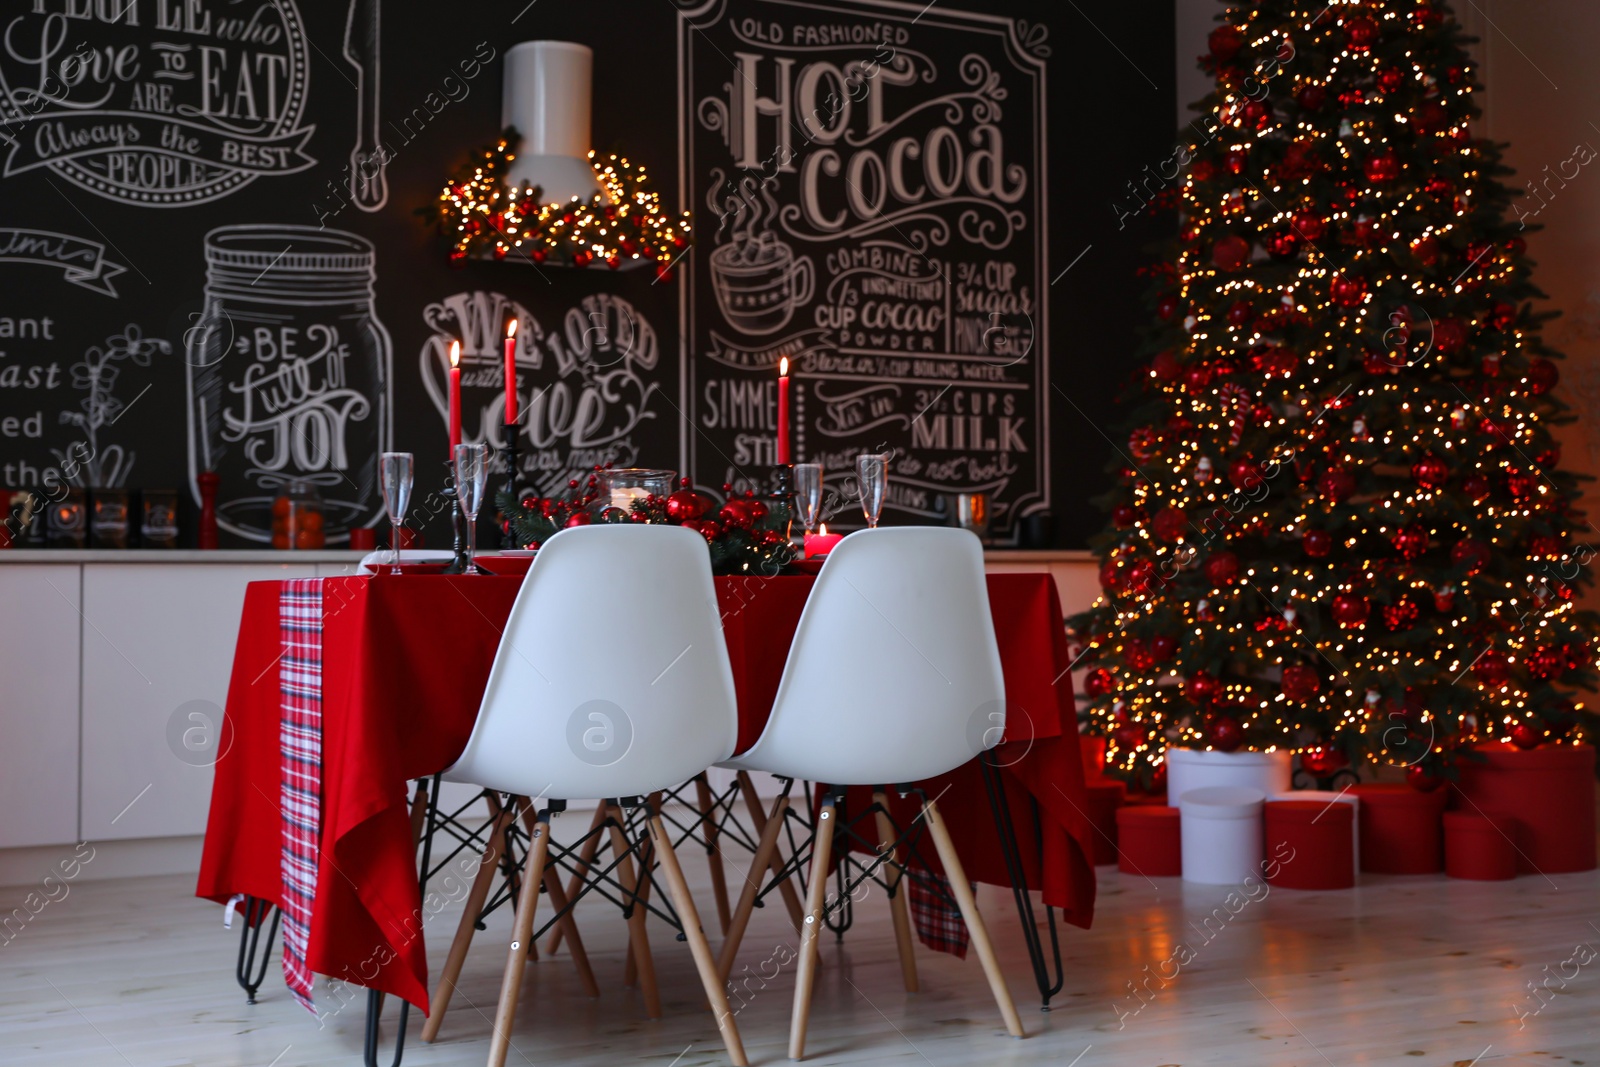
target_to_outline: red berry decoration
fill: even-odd
[[[1414,764],[1407,768],[1405,778],[1408,785],[1418,792],[1429,793],[1435,791],[1443,784],[1443,780],[1419,764]]]
[[[1451,560],[1453,564],[1464,567],[1469,576],[1479,573],[1490,562],[1491,554],[1489,546],[1481,540],[1468,536],[1457,542],[1451,549]]]
[[[1302,546],[1308,558],[1319,559],[1327,557],[1330,553],[1333,546],[1333,537],[1328,531],[1315,528],[1305,530],[1302,539]]]
[[[1167,542],[1175,542],[1185,534],[1188,524],[1187,516],[1183,510],[1174,506],[1167,506],[1160,510],[1152,521],[1152,528],[1157,539]]]
[[[1489,688],[1499,688],[1509,680],[1510,667],[1508,657],[1502,652],[1492,649],[1480,656],[1471,668],[1473,675],[1484,685]]]
[[[1550,360],[1540,357],[1532,360],[1529,365],[1526,377],[1529,390],[1536,395],[1546,393],[1558,383],[1560,375],[1557,366]]]
[[[1400,176],[1401,166],[1398,155],[1393,150],[1383,150],[1368,157],[1364,165],[1365,174],[1369,182],[1376,184],[1386,184],[1395,180]]]
[[[1214,749],[1224,752],[1234,752],[1244,743],[1244,730],[1238,719],[1225,715],[1217,715],[1210,720],[1206,728],[1207,741]]]
[[[1367,290],[1367,282],[1363,277],[1356,275],[1335,274],[1330,285],[1330,297],[1336,305],[1349,308],[1359,305],[1365,297]]]
[[[1440,457],[1429,454],[1412,466],[1412,476],[1419,485],[1425,488],[1438,488],[1448,480],[1449,470],[1447,465]]]
[[[1333,599],[1331,609],[1335,621],[1342,627],[1353,627],[1363,625],[1370,614],[1370,603],[1366,597],[1353,594],[1340,594]]]
[[[1240,458],[1231,464],[1229,470],[1229,481],[1235,488],[1246,491],[1252,490],[1263,482],[1263,477],[1258,465],[1249,458]]]
[[[1212,254],[1213,263],[1222,271],[1236,271],[1249,263],[1251,251],[1249,242],[1237,235],[1230,234],[1218,239],[1213,247]]]
[[[1302,750],[1300,755],[1300,767],[1315,778],[1325,778],[1348,765],[1348,759],[1342,750],[1332,745],[1315,745]]]
[[[1188,678],[1184,688],[1185,694],[1190,700],[1197,704],[1203,705],[1210,702],[1220,691],[1220,684],[1218,680],[1202,669],[1196,672]]]
[[[1085,679],[1084,688],[1086,694],[1091,697],[1098,697],[1111,692],[1114,687],[1114,676],[1111,671],[1105,668],[1098,668],[1088,673]]]
[[[1212,553],[1205,562],[1203,569],[1206,579],[1215,586],[1223,586],[1232,583],[1238,576],[1240,564],[1237,556],[1229,551],[1223,550]]]
[[[1290,665],[1283,669],[1281,691],[1287,700],[1297,703],[1303,703],[1311,700],[1320,689],[1320,676],[1316,668],[1306,665]]]
[[[1375,44],[1379,36],[1379,25],[1373,20],[1365,16],[1357,16],[1346,21],[1344,25],[1346,48],[1353,52],[1366,52]]]
[[[1220,62],[1226,63],[1238,53],[1244,44],[1244,34],[1239,27],[1229,24],[1223,24],[1213,29],[1208,38],[1208,45],[1211,55]]]
[[[1529,722],[1525,721],[1518,721],[1512,725],[1509,731],[1509,736],[1514,746],[1521,750],[1530,750],[1539,746],[1544,740],[1543,731]]]

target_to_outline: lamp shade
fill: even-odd
[[[502,102],[502,125],[514,127],[521,139],[508,175],[512,184],[524,188],[539,186],[544,202],[566,201],[574,196],[587,200],[603,192],[588,160],[591,144],[592,49],[577,43],[557,41],[527,41],[512,47],[506,54]]]

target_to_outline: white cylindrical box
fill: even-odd
[[[1182,877],[1185,881],[1214,885],[1239,885],[1248,877],[1263,882],[1263,811],[1266,795],[1258,789],[1240,786],[1214,786],[1191,790],[1179,796],[1182,867]]]
[[[574,196],[587,200],[601,191],[587,158],[591,148],[592,50],[581,44],[559,41],[528,41],[515,45],[506,52],[502,100],[502,125],[514,127],[521,139],[511,166],[510,182],[520,187],[540,186],[544,202],[565,201]]]
[[[1286,750],[1269,752],[1249,751],[1227,752],[1178,748],[1167,748],[1166,755],[1168,797],[1177,799],[1190,790],[1214,786],[1242,786],[1258,789],[1267,797],[1291,790],[1291,756]]]

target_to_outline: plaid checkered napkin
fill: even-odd
[[[282,819],[282,963],[287,986],[301,1005],[314,1012],[313,993],[314,976],[307,963],[307,942],[317,881],[317,857],[320,840],[322,754],[322,587],[320,578],[284,581],[280,595],[279,616],[283,653],[280,663],[280,749],[281,759],[280,808]]]
[[[951,883],[942,876],[924,874],[907,879],[910,885],[909,903],[912,919],[920,941],[932,950],[953,954],[964,960],[969,943],[969,931],[958,909],[951,901]],[[939,890],[927,885],[927,880],[938,882]]]

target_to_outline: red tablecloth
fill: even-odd
[[[394,994],[427,1011],[427,963],[419,928],[422,908],[407,805],[409,781],[435,773],[455,762],[470,735],[503,627],[522,580],[518,577],[406,575],[325,579],[323,583],[322,716],[323,796],[322,841],[308,957],[312,970]],[[1054,582],[1044,574],[989,575],[991,605],[1005,676],[1009,712],[1005,739],[998,751],[1028,881],[1073,924],[1088,927],[1092,917],[1095,882],[1062,616]],[[232,745],[217,762],[197,895],[222,903],[239,892],[281,904],[279,584],[260,581],[247,590],[226,710]],[[752,744],[765,725],[812,577],[716,579],[739,704],[739,748]],[[940,804],[970,878],[1009,885],[976,763],[925,785]]]

